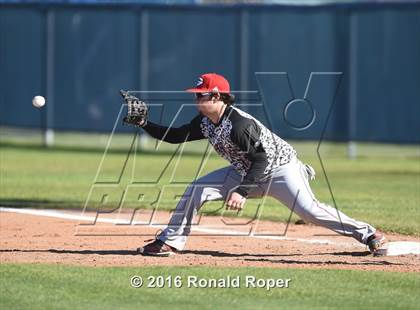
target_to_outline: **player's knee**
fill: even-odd
[[[199,204],[201,205],[205,200],[205,195],[206,197],[204,190],[202,186],[198,186],[197,184],[193,183],[191,184],[190,184],[184,193],[183,197],[189,197],[189,199],[193,200],[194,204]]]
[[[218,192],[215,188],[209,187],[203,187],[201,190],[199,195],[200,199],[200,203],[202,204],[206,202],[216,200],[220,196]]]
[[[195,205],[199,205],[200,206],[204,204],[205,202],[215,200],[220,196],[217,189],[211,187],[207,187],[202,185],[198,185],[194,183],[192,183],[187,189],[184,194],[184,196],[188,196],[189,197],[193,200]]]

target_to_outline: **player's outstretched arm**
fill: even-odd
[[[146,126],[143,126],[143,129],[154,138],[170,143],[175,144],[202,139],[206,138],[202,134],[199,124],[197,127],[198,119],[202,119],[200,115],[196,117],[189,123],[177,128],[171,127],[163,126],[150,122],[148,122]]]

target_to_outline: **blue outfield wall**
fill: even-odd
[[[358,5],[307,7],[274,5],[268,6],[252,6],[136,5],[132,3],[124,5],[36,4],[0,4],[0,122],[2,126],[41,127],[46,126],[59,130],[112,131],[121,107],[118,89],[140,90],[139,95],[151,104],[151,119],[168,125],[179,110],[175,125],[189,121],[196,113],[191,96],[175,92],[194,85],[199,74],[206,72],[219,72],[227,77],[235,91],[250,91],[246,93],[237,93],[237,105],[256,116],[284,138],[318,140],[325,131],[325,139],[344,141],[350,140],[407,143],[420,143],[420,4],[402,5]],[[32,96],[39,94],[47,96],[47,106],[40,111],[31,106]],[[129,130],[118,125],[118,131]]]

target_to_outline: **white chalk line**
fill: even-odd
[[[148,222],[141,221],[131,222],[127,220],[115,219],[109,219],[91,216],[71,214],[57,210],[34,209],[26,208],[16,208],[0,207],[0,212],[16,213],[39,216],[58,218],[72,220],[95,222],[102,223],[116,224],[141,225],[157,228],[165,228],[165,225],[152,224],[148,224]],[[194,226],[192,228],[193,231],[218,235],[236,235],[246,237],[261,239],[289,241],[295,241],[304,243],[315,244],[334,245],[348,247],[366,247],[365,245],[358,243],[335,242],[327,239],[317,239],[295,238],[282,236],[260,235],[251,234],[244,232],[240,232],[232,230],[206,228]]]

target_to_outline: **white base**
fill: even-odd
[[[377,250],[376,254],[380,255],[389,256],[407,255],[409,254],[420,255],[420,242],[419,242],[400,241],[402,242],[393,242],[385,243],[381,248]]]

